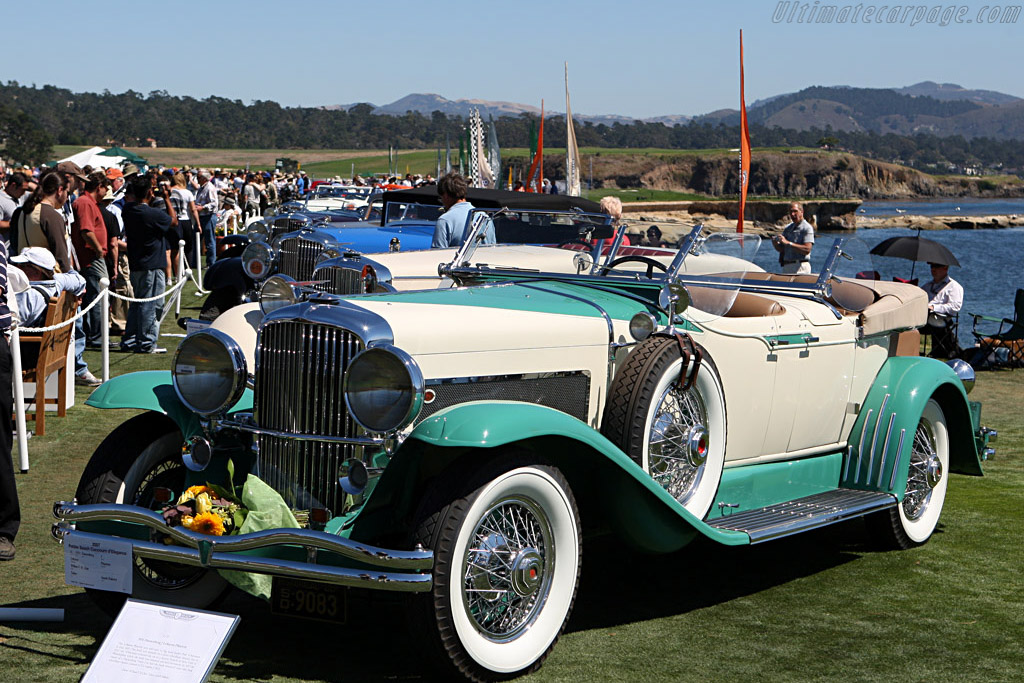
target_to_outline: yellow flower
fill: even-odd
[[[224,526],[220,517],[214,513],[203,513],[195,517],[190,528],[194,531],[205,534],[219,536],[224,534]]]
[[[182,517],[181,526],[187,529],[192,529],[194,521],[194,517],[190,515],[186,515]]]
[[[212,502],[208,493],[204,492],[196,495],[195,499],[197,512],[199,515],[211,512],[212,508]]]
[[[180,497],[177,504],[183,504],[194,499],[201,494],[205,493],[208,494],[213,490],[204,485],[196,485],[188,488]]]

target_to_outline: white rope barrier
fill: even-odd
[[[103,323],[101,335],[102,377],[104,382],[109,380],[109,296],[131,303],[149,303],[175,295],[180,302],[180,295],[185,285],[192,276],[190,269],[183,268],[178,282],[172,287],[161,294],[146,298],[135,298],[122,295],[110,290],[108,278],[100,279],[101,291],[97,297],[73,317],[53,325],[41,327],[23,327],[13,324],[10,331],[10,343],[12,355],[12,368],[17,438],[21,473],[27,473],[29,469],[28,440],[26,424],[26,409],[22,376],[22,362],[20,346],[20,336],[22,332],[40,334],[72,325],[97,305],[103,305]],[[47,378],[36,377],[34,402],[36,411],[45,410],[45,383]],[[165,308],[164,317],[170,307]]]

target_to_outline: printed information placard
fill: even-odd
[[[177,607],[128,599],[83,678],[81,683],[106,683],[110,681],[131,681],[135,683],[199,683],[207,679],[240,620],[239,616]]]
[[[104,537],[93,540],[81,540],[67,539],[63,542],[65,562],[65,582],[70,585],[131,594],[132,590],[132,546],[130,542],[109,537]]]

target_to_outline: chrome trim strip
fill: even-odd
[[[589,368],[580,370],[520,373],[501,375],[471,376],[465,376],[430,379],[424,383],[428,387],[450,384],[518,380],[528,380],[544,378],[556,378],[571,377],[582,375],[589,378],[591,374]],[[631,345],[637,343],[632,341]]]
[[[846,463],[842,480],[848,479],[849,471],[853,458],[853,446],[847,446],[846,453]]]
[[[262,435],[280,438],[285,440],[318,442],[367,446],[382,446],[387,439],[372,437],[342,437],[286,432],[258,427],[249,422],[234,420],[221,420],[217,422],[217,427],[225,429],[232,429],[256,435]],[[235,413],[235,417],[251,415],[248,413]]]
[[[883,402],[878,412],[876,419],[871,446],[869,461],[867,470],[865,473],[865,484],[869,484],[870,482],[875,456],[877,441],[880,429],[880,425],[889,399],[891,394],[887,393],[883,399]]]
[[[302,579],[341,586],[408,593],[430,591],[432,586],[432,576],[428,574],[383,572],[377,570],[356,569],[244,555],[238,556],[211,551],[204,562],[200,550],[139,540],[131,540],[133,556],[188,566],[224,569],[284,577]],[[50,534],[60,543],[69,538],[82,542],[100,542],[110,537],[104,535],[78,531],[63,523],[54,523]]]
[[[396,569],[429,570],[433,565],[433,552],[426,550],[391,550],[357,542],[328,533],[306,529],[273,529],[238,535],[213,537],[176,527],[168,526],[161,515],[153,511],[129,505],[113,504],[82,505],[72,502],[56,502],[53,508],[54,517],[60,521],[54,525],[60,527],[72,523],[90,521],[120,521],[140,524],[170,537],[178,544],[195,549],[202,543],[210,543],[215,552],[228,553],[285,545],[298,545],[332,552],[348,559],[376,566]],[[93,536],[106,537],[102,533]],[[168,547],[161,543],[159,547]]]
[[[897,447],[897,453],[889,483],[889,489],[890,491],[894,488],[896,474],[899,466],[902,455],[902,451],[904,440],[906,433],[906,428],[900,430],[900,435]]]
[[[885,440],[883,445],[882,458],[880,465],[879,475],[877,480],[876,487],[881,487],[885,468],[888,457],[888,449],[896,415],[895,410],[890,417]]]
[[[855,475],[854,484],[859,481],[860,470],[863,457],[863,450],[864,440],[866,433],[867,426],[871,419],[873,409],[869,409],[864,421],[862,428],[862,432],[858,444],[858,454],[857,465],[855,471]]]

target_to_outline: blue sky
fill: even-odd
[[[903,23],[863,23],[863,11],[884,6],[862,2],[859,23],[829,24],[784,21],[789,8],[774,0],[721,2],[672,0],[564,2],[438,2],[391,0],[380,2],[234,2],[110,4],[101,12],[80,2],[51,1],[40,5],[25,2],[5,9],[4,58],[0,80],[63,87],[79,92],[167,90],[171,95],[220,96],[244,101],[271,100],[294,107],[369,101],[380,106],[413,92],[436,93],[450,99],[469,98],[511,101],[564,110],[563,62],[568,61],[573,112],[641,117],[668,114],[697,114],[738,105],[738,32],[744,30],[747,102],[813,85],[898,87],[929,79],[1024,96],[1024,77],[1019,69],[1024,15],[1014,23],[977,23],[977,11],[991,2],[965,2],[961,23],[929,24],[926,17],[913,27],[913,10]],[[56,21],[44,22],[39,13],[42,6]]]

